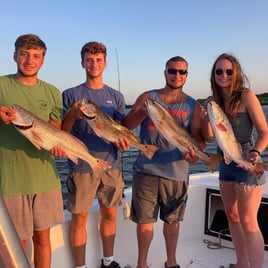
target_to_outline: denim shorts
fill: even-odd
[[[224,160],[222,160],[221,162],[220,160],[219,171],[219,180],[224,181],[232,182],[240,184],[251,185],[260,185],[265,184],[266,180],[265,172],[260,179],[257,178],[250,172],[243,169],[239,167],[238,168],[236,162],[231,162],[229,165],[225,164]],[[248,152],[249,152],[252,147],[252,143],[244,143],[246,144],[241,144],[242,150],[245,156]]]

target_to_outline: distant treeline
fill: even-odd
[[[259,94],[255,95],[257,96],[259,100],[262,105],[268,105],[268,93],[261,93],[263,94]],[[204,104],[205,100],[206,99],[197,99],[198,102],[202,105]],[[127,104],[126,107],[127,108],[132,108],[133,105],[131,105]]]
[[[256,95],[259,100],[262,106],[263,105],[268,105],[268,93],[264,93],[260,94],[256,94]],[[199,99],[197,100],[202,106],[204,103],[205,99]]]

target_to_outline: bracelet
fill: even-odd
[[[249,153],[254,152],[258,154],[260,156],[261,155],[260,151],[259,151],[255,149],[251,149],[249,152]]]

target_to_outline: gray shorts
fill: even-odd
[[[167,223],[171,223],[175,221],[182,221],[184,216],[188,194],[188,181],[177,181],[159,177],[150,174],[146,174],[134,171],[133,178],[132,200],[131,209],[131,218],[134,222],[143,224],[156,222],[160,210],[160,219]]]
[[[124,183],[123,184],[122,174],[120,169],[113,169],[102,173],[98,178],[90,173],[73,172],[67,180],[68,196],[68,209],[71,213],[75,214],[83,212],[88,212],[90,209],[96,196],[98,197],[99,204],[107,208],[117,206],[121,203],[123,191]]]
[[[2,197],[5,203],[12,220],[14,224],[20,240],[24,240],[31,239],[33,235],[33,230],[37,231],[44,230],[52,226],[52,225],[60,223],[64,221],[64,215],[62,195],[61,189],[58,189],[47,192],[30,195],[17,196],[11,197]]]

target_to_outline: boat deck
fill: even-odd
[[[229,264],[234,264],[236,260],[235,253],[232,242],[218,237],[205,234],[204,230],[205,214],[204,196],[205,196],[207,188],[214,189],[218,189],[217,173],[213,174],[209,174],[209,178],[200,180],[200,178],[196,175],[191,176],[189,196],[184,219],[181,223],[180,232],[177,250],[177,260],[181,267],[182,268],[228,268],[233,266]],[[148,261],[148,267],[153,268],[164,268],[164,263],[166,259],[165,246],[162,234],[162,226],[161,221],[155,224],[155,236],[150,249]],[[121,262],[123,268],[136,268],[137,248],[133,252],[129,255],[127,259]],[[263,268],[268,267],[268,252],[265,250],[265,258]],[[268,188],[266,187],[264,194],[264,196],[268,196]],[[128,248],[128,242],[126,242],[126,248]]]
[[[207,189],[218,189],[218,174],[216,173],[203,173],[191,175],[190,179],[189,196],[184,219],[181,223],[177,252],[177,260],[182,268],[229,268],[230,264],[235,262],[235,251],[234,253],[232,242],[227,239],[220,239],[205,232],[206,202]],[[118,207],[117,222],[117,233],[114,254],[115,260],[119,262],[122,268],[136,268],[137,254],[136,225],[130,219],[125,219],[124,206]],[[64,267],[65,268],[75,268],[72,257],[69,238],[70,215],[66,210],[66,220],[63,224],[55,226],[51,230],[52,252],[52,268]],[[88,240],[86,252],[87,268],[98,268],[102,257],[102,251],[101,240],[99,234],[99,221],[100,217],[96,201],[90,212],[87,228],[88,236]],[[154,225],[154,237],[149,251],[148,264],[148,268],[164,268],[164,263],[166,260],[165,245],[162,233],[162,223],[159,219]],[[126,189],[125,194],[124,204],[130,204],[131,196],[131,189]],[[265,259],[263,268],[268,267],[268,251],[265,251]],[[264,190],[264,197],[268,197],[268,184]],[[29,250],[30,255],[33,250]]]

